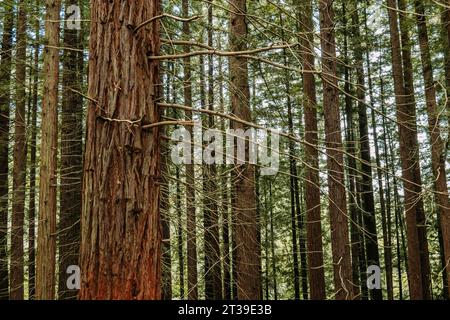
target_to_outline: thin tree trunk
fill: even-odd
[[[80,238],[81,196],[82,172],[82,160],[83,148],[82,143],[83,101],[82,97],[78,92],[82,92],[83,74],[83,53],[76,50],[82,50],[83,44],[82,30],[70,29],[65,24],[63,44],[64,49],[62,60],[63,65],[62,78],[62,103],[61,126],[61,137],[60,150],[61,154],[60,167],[60,218],[58,226],[59,280],[59,299],[75,299],[78,291],[68,289],[66,283],[68,275],[67,268],[72,265],[78,265]],[[79,0],[65,0],[65,8],[74,5],[78,5]]]
[[[269,182],[269,196],[270,218],[270,230],[271,238],[270,242],[271,242],[272,272],[273,282],[274,296],[274,300],[278,300],[278,296],[277,275],[277,268],[275,252],[275,243],[274,224],[273,219],[274,221],[273,205],[272,182]]]
[[[185,299],[185,290],[184,271],[183,236],[182,210],[181,205],[181,197],[180,178],[180,174],[178,166],[176,168],[176,200],[177,222],[177,244],[179,267],[179,279],[180,295],[180,299]]]
[[[161,142],[161,171],[162,179],[160,209],[161,213],[162,235],[162,300],[172,300],[172,275],[171,271],[172,267],[171,252],[171,240],[169,203],[170,199],[169,195],[170,189],[169,181],[167,178],[169,174],[169,166],[168,159],[169,149],[167,141],[164,138]],[[166,82],[166,96],[165,101],[170,103],[171,84],[172,86],[173,63],[167,63],[167,70],[165,79]],[[167,131],[165,127],[161,127],[161,135],[165,136]],[[167,114],[167,110],[164,110],[162,115]],[[164,79],[161,79],[161,83],[163,83]]]
[[[327,155],[329,202],[329,210],[331,222],[331,233],[333,256],[334,272],[335,298],[339,300],[355,298],[350,250],[347,213],[347,207],[345,194],[343,163],[343,154],[341,136],[339,103],[338,94],[338,86],[336,74],[336,48],[334,30],[334,11],[332,7],[333,0],[325,0],[320,2],[320,27],[322,55],[323,81],[323,97],[325,121],[326,149]]]
[[[216,180],[217,178],[216,165],[209,166],[210,178],[208,188],[212,197],[213,195],[210,214],[211,216],[212,255],[213,267],[212,271],[213,277],[213,284],[214,298],[218,300],[222,298],[222,275],[220,249],[219,226],[219,216],[217,204],[214,200],[217,187]],[[214,110],[214,106],[215,102],[214,97],[214,63],[213,56],[209,54],[208,59],[208,110]],[[208,8],[208,44],[211,48],[214,44],[213,31],[214,26],[213,21],[213,0],[210,0]],[[208,116],[208,125],[210,128],[214,128],[215,124],[213,116]]]
[[[350,229],[351,251],[353,278],[355,286],[355,297],[360,297],[367,300],[367,290],[360,278],[364,275],[360,271],[360,255],[364,248],[364,239],[362,235],[360,222],[360,210],[357,204],[357,183],[358,185],[356,162],[355,133],[353,114],[353,108],[350,73],[350,64],[348,52],[348,28],[347,9],[346,2],[342,2],[342,12],[344,29],[343,33],[344,51],[344,66],[343,64],[344,73],[345,113],[345,120],[346,128],[345,133],[348,168],[348,172],[347,176],[348,182],[348,190],[347,188],[350,216]]]
[[[411,53],[412,41],[410,40],[409,31],[410,26],[408,9],[404,0],[398,0],[399,18],[401,38],[402,58],[404,76],[405,96],[406,105],[411,115],[410,119],[411,128],[414,133],[412,137],[412,147],[409,154],[409,159],[414,162],[408,167],[411,168],[413,186],[415,194],[416,221],[417,225],[419,250],[421,269],[421,275],[423,290],[423,299],[431,299],[431,280],[427,236],[426,223],[423,202],[421,195],[421,184],[422,186],[419,158],[419,148],[417,135],[416,112],[416,107],[414,86],[412,58]]]
[[[198,289],[197,285],[198,279],[197,263],[196,222],[195,193],[194,182],[195,184],[195,178],[194,165],[192,164],[186,164],[186,197],[187,223],[186,227],[187,233],[187,257],[188,289],[188,298],[195,301],[198,297]],[[191,108],[192,104],[191,65],[191,60],[188,56],[183,62],[184,74],[184,104]],[[189,2],[186,0],[182,0],[182,14],[186,19],[189,15]],[[186,40],[190,40],[190,31],[189,22],[183,22],[183,35]],[[186,111],[185,116],[187,120],[192,120],[192,111]],[[183,47],[185,53],[190,53],[190,46],[187,45]],[[187,129],[192,137],[192,128],[190,125]]]
[[[432,161],[432,170],[434,178],[435,196],[436,201],[440,218],[445,260],[444,270],[447,274],[447,286],[450,286],[450,208],[449,195],[447,187],[447,179],[445,167],[445,146],[441,138],[441,130],[439,122],[439,112],[436,100],[436,94],[429,43],[426,18],[424,10],[424,6],[421,1],[415,0],[414,2],[417,21],[418,32],[425,89],[425,95],[428,118],[428,128],[430,136],[431,153]]]
[[[444,1],[445,6],[443,6],[441,17],[442,25],[443,28],[442,33],[444,58],[445,58],[444,63],[445,78],[447,97],[450,97],[450,0]],[[447,98],[446,105],[447,115],[450,115],[450,102],[450,98]],[[450,116],[448,118],[448,123],[450,123]]]
[[[393,274],[392,261],[392,240],[391,233],[392,226],[390,204],[390,193],[388,176],[386,174],[387,204],[385,200],[385,192],[383,184],[383,174],[381,164],[381,159],[379,149],[379,140],[377,130],[377,125],[375,111],[375,107],[374,90],[372,78],[372,71],[370,59],[370,47],[368,46],[365,51],[365,55],[367,67],[367,71],[369,91],[371,110],[372,134],[374,138],[375,152],[379,193],[380,205],[380,212],[382,221],[383,239],[383,249],[386,272],[386,283],[388,300],[393,300],[393,279],[392,272]],[[369,30],[367,20],[367,8],[364,6],[364,25],[366,38],[369,38]],[[385,101],[381,101],[382,105]],[[381,94],[382,99],[383,99],[383,95]]]
[[[230,217],[229,210],[230,206],[229,179],[228,168],[225,163],[222,167],[221,177],[222,219],[222,259],[223,281],[223,299],[227,300],[231,300],[232,287],[231,278],[232,272],[230,242]],[[222,57],[218,57],[218,69],[219,101],[219,112],[225,113],[225,106],[223,84],[224,77],[223,70],[223,64]],[[225,119],[221,119],[220,128],[221,132],[225,132],[226,123]],[[226,146],[226,140],[223,143],[224,149]],[[220,43],[217,44],[220,50]]]
[[[30,153],[30,182],[29,205],[28,222],[29,220],[28,247],[28,281],[29,279],[28,291],[29,299],[34,299],[35,293],[35,252],[36,238],[35,234],[36,220],[36,176],[37,154],[37,112],[38,104],[39,60],[40,38],[39,34],[40,26],[40,20],[36,18],[35,25],[34,66],[32,95],[31,126]],[[40,0],[36,0],[36,12],[40,6]]]
[[[386,187],[386,209],[388,218],[386,223],[388,223],[387,230],[389,237],[391,228],[389,222],[391,221],[390,217],[391,207],[391,195],[389,177],[390,171],[392,170],[394,194],[394,199],[393,203],[394,207],[396,240],[397,268],[397,272],[399,283],[399,294],[400,300],[403,300],[402,268],[402,240],[403,238],[402,223],[397,193],[397,180],[395,176],[395,165],[393,159],[394,156],[392,152],[391,143],[391,142],[385,116],[382,117],[382,126],[384,134],[383,137],[383,150],[386,167],[385,173]],[[382,70],[380,68],[380,80],[381,114],[386,115],[385,105],[384,96],[385,98],[384,82],[381,74]],[[392,242],[389,238],[390,249],[392,246]],[[385,268],[389,268],[387,264]],[[391,254],[391,260],[392,258],[392,252]]]
[[[222,288],[220,252],[219,225],[218,207],[215,194],[217,187],[216,183],[217,175],[215,164],[203,166],[206,174],[205,181],[206,196],[205,207],[205,253],[205,299],[210,300],[217,300],[222,299]],[[214,65],[213,56],[209,54],[208,59],[207,110],[214,110]],[[208,1],[208,30],[207,34],[208,38],[208,46],[213,47],[213,0]],[[206,128],[214,128],[215,124],[213,116],[209,115],[207,118]]]
[[[13,201],[11,243],[10,282],[10,299],[15,300],[22,300],[24,297],[24,250],[23,246],[24,224],[25,181],[26,173],[26,145],[25,114],[26,92],[26,49],[27,43],[26,36],[26,5],[25,1],[21,0],[18,4],[17,38],[16,67],[16,100],[15,123],[14,165],[13,170]]]
[[[1,46],[0,65],[0,299],[8,299],[9,295],[8,255],[8,248],[7,244],[8,232],[8,183],[9,161],[9,133],[10,125],[11,81],[12,42],[14,22],[13,5],[7,4],[5,8],[3,23],[3,33]]]
[[[185,264],[184,260],[183,237],[183,222],[182,218],[183,214],[181,200],[182,202],[182,193],[180,185],[180,169],[178,165],[176,165],[175,170],[176,183],[175,186],[176,193],[175,202],[175,208],[177,216],[177,250],[179,269],[178,279],[179,279],[179,299],[185,299],[185,280],[184,271]],[[172,103],[176,104],[178,100],[176,82],[174,78],[172,85]],[[173,109],[174,119],[178,119],[179,117],[176,109]],[[175,64],[173,64],[173,74],[177,74],[177,69]]]
[[[376,217],[374,196],[372,179],[371,158],[368,127],[368,121],[365,100],[366,96],[365,91],[365,79],[363,61],[363,49],[361,45],[361,36],[359,27],[360,23],[358,12],[357,1],[353,1],[354,7],[352,11],[352,20],[353,30],[352,35],[355,40],[354,45],[354,51],[356,67],[357,82],[356,91],[356,95],[358,102],[359,135],[360,145],[361,168],[362,174],[360,185],[362,193],[361,195],[362,199],[363,210],[362,214],[365,230],[364,234],[365,240],[367,259],[367,266],[374,265],[380,267],[380,260],[378,248],[378,239],[376,223]],[[375,300],[382,300],[382,290],[377,288],[370,290],[370,297]]]
[[[161,177],[160,166],[160,128],[147,129],[142,126],[159,122],[160,116],[156,103],[160,95],[159,63],[148,59],[148,55],[159,55],[160,40],[159,35],[159,19],[154,20],[135,32],[131,28],[160,15],[160,1],[126,0],[119,2],[91,2],[90,60],[89,69],[89,97],[86,146],[84,166],[81,231],[81,282],[80,299],[117,299],[136,300],[161,298],[161,247],[160,192]]]
[[[260,260],[260,246],[257,242],[258,234],[258,227],[256,207],[255,176],[255,166],[247,162],[234,167],[235,200],[234,204],[235,212],[235,220],[234,226],[236,241],[237,296],[241,300],[250,299],[259,300],[261,291]],[[232,113],[241,120],[252,121],[249,103],[250,98],[249,87],[247,58],[243,57],[233,56],[229,58],[232,93],[231,91],[231,103]],[[246,0],[230,0],[230,51],[242,51],[246,49],[247,45]],[[232,122],[232,129],[248,129],[240,123]]]
[[[421,249],[419,231],[420,217],[420,212],[422,204],[420,198],[420,181],[417,181],[415,172],[418,168],[418,154],[416,120],[415,109],[411,103],[411,97],[407,98],[408,92],[406,88],[408,84],[405,83],[404,72],[404,67],[402,63],[402,55],[407,54],[407,50],[401,50],[398,22],[397,8],[395,0],[387,0],[391,41],[391,50],[395,97],[397,106],[397,117],[400,141],[400,154],[401,158],[403,182],[405,195],[405,210],[408,238],[408,264],[409,268],[408,273],[411,299],[424,299],[428,297],[428,286],[423,280],[427,273],[424,269],[421,262]]]
[[[321,300],[326,299],[324,271],[321,219],[320,192],[319,181],[318,138],[317,113],[317,107],[315,79],[313,73],[307,72],[314,70],[314,61],[313,42],[314,38],[313,27],[313,20],[312,1],[308,0],[306,3],[301,15],[305,36],[301,38],[301,44],[303,49],[301,57],[305,71],[302,75],[303,80],[305,135],[305,140],[307,143],[305,147],[305,159],[311,165],[306,168],[305,196],[306,212],[307,255],[308,275],[311,300]]]
[[[297,207],[296,202],[296,197],[298,197],[298,193],[295,186],[297,182],[296,165],[294,150],[294,143],[291,139],[288,144],[289,160],[289,171],[290,193],[291,228],[292,236],[292,249],[294,285],[294,298],[299,301],[300,297],[300,275],[298,257],[298,248],[297,225],[296,221],[300,208]],[[290,83],[291,83],[290,74],[289,70],[284,70],[284,85],[285,89],[288,118],[288,131],[290,135],[293,135],[293,122],[292,107]],[[281,33],[282,37],[281,41],[285,43],[283,20],[282,14],[280,12],[280,19]],[[283,59],[284,65],[288,65],[287,54],[286,49],[283,49]]]

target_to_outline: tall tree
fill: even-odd
[[[82,28],[77,29],[66,20],[74,14],[69,10],[81,4],[78,0],[65,0],[66,23],[64,25],[63,45],[64,49],[62,60],[63,67],[62,74],[62,91],[61,136],[60,150],[61,154],[60,167],[60,210],[58,251],[59,255],[59,299],[65,299],[76,298],[77,292],[73,290],[69,290],[66,284],[67,276],[67,268],[71,265],[78,265],[78,256],[80,236],[80,229],[79,224],[81,213],[82,154],[82,143],[83,99],[81,95],[83,80],[83,43]]]
[[[195,190],[194,186],[195,180],[195,175],[194,166],[191,162],[186,165],[186,199],[187,223],[186,227],[187,233],[187,255],[188,291],[188,298],[194,300],[198,299],[198,289],[197,284],[198,278],[197,263],[196,218],[195,195]],[[184,91],[184,104],[190,108],[192,105],[192,95],[191,72],[191,61],[190,57],[186,57],[183,62],[183,71],[184,77],[183,81]],[[190,31],[189,21],[183,21],[183,35],[185,40],[189,41],[191,36]],[[187,19],[189,15],[189,4],[188,0],[182,0],[182,15]],[[185,116],[187,120],[192,120],[192,111],[186,111]],[[183,50],[187,55],[190,51],[190,45],[186,45]],[[187,127],[191,137],[193,132],[191,127]]]
[[[28,281],[29,279],[28,290],[29,299],[33,299],[35,295],[35,260],[36,252],[35,254],[36,238],[35,234],[36,224],[36,177],[37,155],[37,119],[39,74],[40,38],[40,23],[39,19],[36,19],[34,25],[35,38],[34,49],[33,75],[32,96],[31,119],[31,123],[30,128],[31,132],[30,143],[30,175],[29,204],[28,219],[29,223],[28,234]],[[39,13],[40,5],[40,0],[36,0],[36,10],[35,8],[36,17]]]
[[[294,289],[294,297],[296,300],[300,299],[300,275],[298,253],[298,239],[297,234],[298,230],[296,221],[301,209],[297,205],[299,202],[299,196],[297,188],[298,186],[297,167],[294,150],[295,148],[294,141],[290,140],[288,145],[289,159],[289,174],[290,196],[291,225],[292,235],[292,257],[293,261]],[[291,82],[289,70],[285,69],[283,74],[284,80],[284,86],[286,97],[288,124],[288,132],[292,137],[294,133],[291,92]],[[285,42],[284,28],[283,23],[283,16],[280,12],[281,41]],[[283,63],[288,66],[287,50],[284,47],[283,52]]]
[[[36,255],[36,299],[55,299],[56,269],[56,224],[57,202],[56,198],[57,188],[57,157],[58,113],[59,55],[59,35],[60,29],[59,25],[61,2],[57,0],[46,0],[46,10],[44,62],[44,91],[42,103],[41,146],[39,210],[38,237],[38,245]]]
[[[365,228],[365,240],[367,259],[367,266],[371,265],[380,266],[380,260],[378,248],[378,240],[376,223],[374,195],[372,178],[371,159],[366,101],[366,93],[365,76],[364,72],[362,39],[360,29],[360,22],[358,10],[358,1],[353,1],[352,19],[354,46],[354,51],[356,67],[357,84],[356,89],[356,96],[358,100],[359,139],[360,145],[361,168],[362,174],[360,186],[361,186],[362,208],[363,223]],[[370,289],[370,295],[372,299],[382,300],[382,293],[381,289]]]
[[[362,220],[360,207],[358,205],[358,196],[357,192],[360,187],[360,179],[358,179],[358,173],[356,159],[356,146],[353,103],[352,94],[351,71],[348,40],[349,39],[348,32],[350,30],[348,22],[347,3],[342,1],[342,22],[344,26],[343,34],[344,56],[343,60],[345,105],[345,123],[346,127],[345,134],[345,141],[347,156],[347,173],[348,186],[347,190],[348,196],[348,208],[350,215],[350,232],[353,278],[355,286],[355,296],[360,297],[364,300],[368,298],[368,291],[365,285],[360,285],[365,283],[365,270],[361,270],[366,268],[365,249],[365,240],[362,234]]]
[[[158,56],[160,46],[159,25],[160,1],[128,0],[119,2],[91,2],[90,49],[87,134],[84,167],[81,228],[81,282],[80,299],[161,299],[161,232],[159,203],[161,178],[160,167],[160,130],[158,126],[150,126],[161,120],[156,102],[160,94],[159,81],[159,64],[157,60],[149,60],[149,56]]]
[[[23,239],[24,231],[23,229],[24,219],[25,186],[26,166],[26,145],[25,114],[26,92],[26,47],[27,43],[26,26],[27,22],[26,17],[26,5],[25,1],[21,0],[18,4],[17,37],[16,68],[16,100],[15,123],[14,161],[13,174],[13,201],[11,247],[10,286],[10,298],[14,300],[21,300],[24,296],[24,256]]]
[[[389,182],[386,169],[384,175],[385,175],[386,185],[383,184],[383,169],[381,163],[379,141],[375,111],[375,104],[374,87],[372,77],[372,70],[370,57],[372,48],[368,44],[365,49],[365,57],[367,68],[367,74],[371,111],[372,133],[374,141],[378,187],[380,206],[380,211],[383,235],[383,249],[386,272],[386,285],[388,300],[393,300],[393,290],[392,247],[392,232],[391,207]],[[368,0],[363,8],[365,36],[368,40],[371,35],[369,31],[367,12]],[[382,56],[380,56],[380,65]],[[384,116],[382,121],[385,121]]]
[[[222,283],[221,274],[220,251],[218,207],[215,199],[217,172],[214,164],[205,166],[206,179],[205,184],[206,190],[205,217],[205,270],[205,299],[222,299]],[[214,63],[213,56],[209,54],[208,61],[208,85],[207,92],[208,102],[207,109],[213,111],[214,109]],[[213,47],[213,0],[208,1],[208,30],[207,34],[208,38],[208,46]],[[215,124],[214,117],[209,115],[207,119],[207,128],[214,128]]]
[[[404,66],[402,60],[403,55],[408,54],[408,50],[402,51],[402,47],[400,41],[397,7],[395,0],[387,0],[391,43],[392,73],[394,81],[394,89],[397,108],[397,119],[399,134],[401,166],[402,166],[402,174],[405,197],[405,212],[407,229],[408,251],[408,275],[410,291],[410,295],[412,299],[426,299],[429,295],[428,285],[422,280],[427,277],[421,261],[421,248],[419,232],[419,228],[425,228],[424,224],[419,227],[419,225],[424,222],[421,218],[423,214],[423,206],[420,194],[421,183],[417,178],[417,170],[419,169],[416,115],[415,107],[411,104],[411,96],[407,97],[408,93],[406,89],[408,85],[405,81],[404,74]],[[412,72],[412,68],[408,71]],[[413,85],[409,82],[409,86]]]
[[[322,60],[323,99],[325,120],[325,134],[327,158],[328,176],[329,208],[331,223],[331,237],[333,254],[335,294],[336,299],[354,299],[354,292],[348,228],[348,224],[344,181],[342,139],[341,136],[338,86],[336,72],[336,47],[334,29],[334,11],[332,5],[334,0],[324,0],[320,2],[320,32],[321,38]]]
[[[444,67],[446,87],[447,96],[450,96],[450,0],[446,0],[443,4],[441,16],[442,30],[442,35],[444,54]],[[447,114],[450,114],[450,99],[447,99],[446,104]]]
[[[304,98],[303,102],[304,110],[305,134],[305,140],[307,143],[305,147],[305,159],[311,164],[306,169],[305,193],[306,215],[307,250],[309,283],[310,291],[310,298],[314,300],[321,300],[326,298],[324,272],[321,218],[320,193],[319,182],[318,136],[317,113],[317,104],[315,78],[313,72],[315,68],[315,59],[313,50],[314,34],[312,0],[307,0],[303,8],[299,9],[302,12],[300,21],[303,21],[301,30],[305,34],[301,39],[301,43],[303,50],[301,55],[304,71],[302,75],[303,79],[303,90]]]
[[[258,242],[258,225],[256,207],[255,166],[246,161],[245,163],[235,166],[233,175],[234,187],[234,211],[235,219],[233,226],[235,234],[236,248],[237,296],[239,300],[252,299],[260,300],[261,288],[260,261],[260,246]],[[248,65],[247,58],[240,56],[231,56],[229,60],[231,84],[231,110],[234,116],[245,121],[252,121],[249,103],[250,97],[248,74]],[[244,51],[247,47],[247,24],[246,17],[247,11],[246,0],[230,0],[230,51]],[[241,123],[231,121],[232,129],[249,129]],[[246,152],[245,159],[248,159],[249,147],[246,142]]]
[[[414,0],[421,56],[423,77],[424,79],[426,104],[428,116],[428,128],[430,137],[432,168],[434,178],[435,196],[438,209],[438,215],[440,219],[444,250],[445,262],[444,267],[447,274],[447,286],[450,287],[450,210],[449,194],[447,187],[447,179],[445,165],[445,147],[441,137],[441,130],[439,120],[439,112],[436,100],[436,93],[430,49],[427,23],[423,1]]]
[[[172,265],[171,252],[171,242],[169,202],[169,181],[167,178],[169,173],[168,152],[169,154],[167,140],[163,139],[161,142],[161,171],[163,183],[161,189],[161,198],[160,203],[162,232],[162,300],[172,300],[172,278],[171,269]],[[165,79],[161,76],[161,83],[165,82],[165,101],[169,102],[172,88],[172,83],[173,63],[167,63],[167,70],[165,75]],[[166,136],[166,127],[161,127],[161,135]],[[164,109],[162,117],[166,111]]]
[[[413,165],[410,167],[412,172],[417,202],[416,209],[416,217],[418,230],[419,244],[419,249],[422,278],[424,299],[431,299],[431,280],[429,254],[427,235],[427,223],[424,208],[423,198],[421,195],[422,190],[421,188],[422,182],[420,165],[419,148],[417,125],[415,121],[417,116],[414,80],[414,69],[412,61],[412,49],[413,43],[410,36],[410,29],[414,20],[412,20],[405,0],[398,0],[399,18],[401,41],[403,70],[404,74],[405,95],[406,103],[409,108],[414,115],[411,119],[411,124],[415,125],[414,131],[415,131],[413,143],[415,150],[409,154],[410,159],[414,160]]]
[[[13,34],[14,20],[13,6],[4,2],[5,8],[3,23],[3,31],[1,47],[0,64],[0,299],[8,299],[9,291],[8,262],[8,249],[7,244],[8,232],[8,181],[9,159],[9,130],[11,94],[11,68],[12,53],[11,55]]]

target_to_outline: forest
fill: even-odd
[[[449,300],[450,292],[450,0],[0,0],[0,300]]]

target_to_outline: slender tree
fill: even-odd
[[[402,174],[405,197],[405,212],[407,229],[408,245],[408,275],[410,291],[410,295],[412,299],[422,299],[427,298],[429,294],[428,287],[423,280],[426,274],[421,262],[421,255],[419,229],[419,224],[424,222],[418,220],[421,215],[420,211],[423,210],[420,194],[420,184],[415,173],[418,169],[418,155],[416,113],[410,101],[411,97],[407,98],[406,85],[404,75],[404,67],[402,61],[403,54],[408,54],[407,50],[403,51],[400,42],[397,6],[394,0],[387,0],[391,43],[392,73],[394,81],[394,89],[397,108],[397,118],[400,141],[400,154],[402,169]]]
[[[304,110],[305,134],[305,140],[307,143],[305,147],[305,159],[311,165],[306,168],[305,194],[306,214],[307,252],[310,294],[310,298],[314,300],[325,299],[326,295],[325,289],[325,285],[322,237],[320,195],[319,181],[318,138],[317,111],[317,103],[315,79],[313,72],[315,68],[315,61],[313,49],[314,36],[313,15],[312,1],[305,1],[304,7],[299,9],[300,12],[301,30],[305,35],[301,38],[302,53],[301,57],[305,71],[302,75],[303,79],[303,90],[304,98],[303,102]]]
[[[59,66],[59,34],[60,30],[59,23],[61,3],[59,0],[46,0],[46,10],[44,62],[44,91],[42,104],[41,147],[39,209],[38,238],[38,244],[36,256],[36,299],[55,299],[56,263],[56,224],[57,202],[56,198],[57,188],[57,153],[58,115],[57,110],[58,100]]]
[[[430,136],[431,154],[433,176],[435,180],[434,184],[436,193],[435,197],[438,209],[438,217],[440,217],[441,229],[443,241],[445,262],[444,267],[447,277],[447,286],[450,286],[450,205],[445,166],[445,147],[441,137],[441,130],[439,122],[439,112],[436,100],[436,94],[431,57],[426,17],[423,2],[416,0],[414,2],[416,16],[421,56],[423,77],[424,79],[426,104],[428,116],[428,128]]]
[[[24,256],[24,251],[23,240],[25,190],[26,162],[26,134],[25,125],[26,81],[26,52],[27,38],[26,31],[27,27],[26,12],[26,5],[25,1],[18,1],[17,37],[16,68],[16,99],[15,122],[14,164],[13,171],[13,192],[11,246],[10,285],[10,298],[13,300],[22,300],[24,297]]]
[[[380,260],[378,248],[378,241],[375,211],[375,205],[373,187],[371,163],[371,155],[369,139],[368,121],[366,103],[366,87],[363,60],[363,48],[361,44],[360,20],[358,10],[358,1],[353,1],[352,13],[353,39],[356,41],[353,43],[356,67],[357,84],[356,89],[356,96],[358,100],[359,139],[360,145],[361,168],[362,174],[360,186],[362,194],[363,223],[365,228],[365,241],[367,257],[367,266],[373,265],[380,266]],[[372,299],[378,300],[382,300],[382,293],[381,289],[370,289],[370,295]]]
[[[162,231],[162,300],[172,300],[172,275],[171,270],[172,266],[171,251],[171,243],[170,218],[169,193],[170,189],[168,177],[169,163],[169,153],[167,141],[164,138],[161,143],[161,171],[163,182],[161,189],[161,198],[160,202]],[[172,81],[173,64],[168,62],[166,75],[160,81],[162,84],[165,80],[165,101],[169,102],[170,101]],[[161,127],[161,135],[165,136],[167,131],[165,127]],[[166,110],[163,110],[164,114],[168,114]]]
[[[31,120],[30,131],[31,129],[30,146],[30,175],[29,204],[28,219],[29,223],[28,234],[28,281],[29,279],[28,290],[29,299],[33,299],[35,295],[35,260],[36,252],[35,254],[36,240],[35,232],[36,226],[36,177],[37,155],[37,119],[39,74],[40,38],[39,32],[40,30],[40,20],[36,18],[34,26],[35,37],[34,52],[32,97]],[[36,14],[39,14],[40,0],[36,0]]]
[[[427,223],[424,208],[423,199],[421,195],[422,190],[421,187],[422,183],[419,152],[419,144],[417,134],[417,127],[416,120],[417,114],[414,81],[414,69],[412,61],[412,49],[413,43],[410,37],[410,29],[414,20],[412,20],[408,11],[406,0],[398,0],[399,18],[401,41],[403,70],[404,72],[405,98],[406,103],[413,117],[409,118],[415,132],[412,146],[414,151],[409,153],[409,158],[414,161],[410,169],[412,173],[417,203],[415,207],[419,241],[419,249],[424,299],[431,299],[431,275],[428,244],[427,237]]]
[[[59,299],[66,299],[75,298],[78,292],[68,289],[66,284],[67,276],[67,268],[72,265],[78,265],[78,256],[80,237],[79,223],[81,215],[82,154],[82,142],[83,100],[81,95],[83,79],[83,44],[82,27],[79,31],[67,21],[64,25],[63,45],[64,49],[62,60],[63,67],[62,74],[61,140],[60,147],[61,156],[60,165],[60,211],[58,247],[59,257]],[[69,9],[79,5],[79,0],[65,0],[66,19],[72,15]]]
[[[358,196],[357,191],[359,187],[360,181],[358,177],[355,134],[354,115],[352,93],[351,72],[348,39],[349,24],[348,23],[347,2],[342,2],[342,20],[344,26],[343,35],[344,52],[343,67],[344,73],[345,115],[345,122],[346,126],[345,135],[345,141],[347,156],[347,174],[348,186],[347,190],[348,196],[348,209],[350,213],[350,231],[351,249],[353,278],[355,286],[355,296],[360,296],[363,300],[367,299],[368,293],[366,286],[360,284],[364,284],[364,270],[359,270],[365,267],[365,259],[359,259],[365,255],[365,240],[362,234],[361,211],[358,205]]]
[[[0,61],[0,299],[8,299],[9,291],[8,262],[8,249],[7,245],[8,229],[8,181],[9,159],[9,130],[11,94],[11,68],[12,53],[11,55],[12,45],[14,20],[13,5],[6,5],[4,14]]]
[[[260,299],[261,290],[260,261],[260,246],[257,242],[258,234],[258,227],[256,207],[255,174],[255,169],[253,165],[246,161],[235,166],[233,175],[234,185],[234,210],[235,220],[233,224],[235,234],[236,250],[237,296],[239,300],[250,299]],[[232,112],[236,117],[245,121],[251,121],[251,115],[249,103],[250,95],[249,87],[247,58],[238,56],[231,56],[229,60],[231,84],[231,106]],[[246,51],[247,43],[246,0],[230,0],[230,51]],[[231,121],[232,129],[249,129],[241,123]],[[245,160],[248,158],[249,148],[247,144]]]
[[[195,195],[195,187],[194,189],[195,175],[194,166],[192,163],[186,164],[186,199],[187,223],[186,227],[187,233],[187,255],[188,291],[188,298],[195,301],[198,297],[198,289],[197,284],[198,278],[197,263],[196,218]],[[183,71],[184,77],[183,81],[184,91],[184,105],[191,107],[192,105],[191,63],[190,57],[186,57],[183,62]],[[191,35],[190,30],[189,21],[183,21],[183,35],[186,40],[190,40]],[[186,19],[189,15],[189,4],[188,0],[182,0],[182,14]],[[186,111],[185,116],[187,120],[192,120],[192,111]],[[184,48],[184,52],[188,54],[190,51],[190,46],[186,45]],[[187,127],[191,137],[193,132],[191,127]]]
[[[323,84],[323,99],[325,119],[325,133],[327,157],[328,175],[329,205],[329,210],[331,221],[331,232],[333,255],[334,273],[335,295],[336,299],[354,299],[354,292],[350,250],[347,213],[344,181],[343,162],[343,156],[341,136],[339,103],[338,96],[338,87],[336,73],[336,51],[335,36],[333,27],[334,23],[334,11],[332,6],[333,0],[324,0],[320,2],[320,28],[322,55],[322,64],[323,72],[322,76]]]
[[[204,221],[205,226],[205,299],[222,299],[222,282],[221,275],[220,252],[219,225],[218,208],[215,197],[217,173],[215,165],[206,165],[204,172],[206,173],[205,181],[206,197]],[[214,63],[213,56],[209,55],[208,60],[207,109],[213,111],[214,109]],[[207,34],[208,38],[208,46],[213,47],[213,1],[208,1],[208,30]],[[206,127],[214,129],[215,123],[213,116],[208,115]]]

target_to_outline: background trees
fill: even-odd
[[[1,3],[0,123],[0,297],[14,299],[51,298],[130,298],[248,299],[448,299],[450,245],[448,146],[449,136],[449,30],[447,1],[388,0],[384,1],[246,1],[242,0],[166,1],[7,1]],[[270,128],[281,131],[279,171],[271,177],[261,174],[262,164],[175,164],[170,157],[172,131],[183,126],[193,135],[193,121],[202,120],[202,131],[213,127],[223,134],[227,129]],[[81,265],[81,291],[67,288],[67,266]],[[379,290],[367,288],[368,266],[380,266],[382,282]],[[191,140],[192,160],[198,149],[209,141]],[[80,29],[69,23],[76,16],[71,6],[79,9]]]

